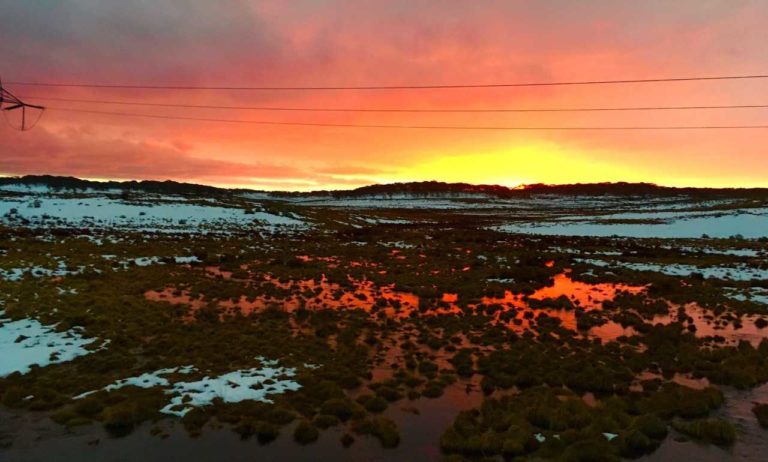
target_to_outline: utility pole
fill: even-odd
[[[21,110],[21,124],[20,131],[26,131],[32,128],[42,115],[42,113],[45,109],[45,107],[26,103],[14,95],[2,86],[2,79],[0,79],[0,111],[6,112],[9,111]],[[36,121],[28,127],[27,122],[26,112],[28,108],[36,109],[41,111]]]

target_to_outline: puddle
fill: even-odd
[[[731,344],[746,341],[757,347],[764,338],[768,337],[768,328],[759,329],[755,322],[761,316],[745,316],[739,317],[732,313],[726,312],[718,316],[694,303],[683,306],[688,319],[683,320],[686,326],[691,325],[695,326],[694,334],[699,338],[712,337],[720,337],[725,342]],[[679,320],[677,310],[671,309],[670,314],[654,316],[652,323],[668,324]]]
[[[601,309],[604,302],[613,300],[619,293],[626,292],[636,294],[644,291],[646,287],[606,283],[588,283],[571,279],[568,272],[555,275],[552,285],[540,288],[528,296],[506,291],[503,297],[483,297],[479,304],[471,304],[466,307],[459,307],[460,294],[447,292],[442,294],[437,305],[422,307],[418,296],[412,293],[395,290],[394,285],[376,286],[372,281],[349,279],[346,284],[330,283],[324,275],[318,279],[294,280],[282,280],[270,275],[263,275],[246,281],[250,288],[256,288],[260,295],[242,296],[236,300],[228,299],[215,301],[224,314],[247,315],[273,306],[291,312],[301,309],[317,310],[324,309],[355,309],[392,318],[406,319],[417,312],[420,316],[459,315],[473,311],[495,312],[493,321],[503,323],[515,331],[536,330],[536,323],[546,318],[557,318],[562,327],[577,331],[577,308],[587,311]],[[145,293],[145,297],[150,300],[185,305],[191,308],[190,320],[194,319],[194,313],[209,303],[202,297],[192,298],[189,291],[168,287],[160,291],[152,290]],[[634,330],[609,321],[602,325],[591,329],[588,334],[610,342],[623,335],[629,336],[637,334]],[[208,267],[205,273],[231,279],[231,273]]]
[[[670,462],[679,461],[724,462],[750,462],[760,460],[768,453],[768,431],[760,427],[751,409],[754,402],[768,402],[768,383],[750,390],[742,391],[727,387],[721,387],[725,397],[725,405],[716,413],[732,422],[737,427],[738,437],[732,448],[722,448],[712,445],[704,445],[691,440],[681,441],[676,441],[673,433],[668,437],[657,451],[651,454],[634,460],[642,462]]]
[[[620,337],[631,337],[639,334],[632,326],[625,327],[618,323],[613,321],[608,321],[604,324],[590,328],[588,332],[589,336],[595,338],[599,338],[605,342],[617,340]]]
[[[272,306],[291,312],[301,309],[315,310],[328,309],[362,310],[378,316],[405,319],[417,312],[419,316],[462,315],[479,310],[493,315],[494,320],[520,332],[527,330],[537,331],[537,324],[554,317],[562,327],[576,332],[579,311],[601,310],[604,303],[614,300],[619,293],[640,294],[647,287],[608,283],[591,283],[574,280],[567,271],[554,276],[551,285],[540,288],[527,296],[506,291],[503,297],[482,297],[479,303],[459,307],[460,293],[443,292],[436,305],[421,306],[419,297],[411,292],[396,291],[394,285],[378,286],[371,281],[350,279],[344,284],[329,282],[325,276],[318,279],[294,280],[282,280],[267,274],[244,280],[244,284],[256,289],[259,295],[214,301],[224,314],[248,315]],[[747,316],[739,317],[727,312],[718,316],[694,303],[684,306],[687,317],[683,324],[699,338],[714,337],[722,343],[735,343],[744,340],[756,346],[768,335],[768,329],[760,329],[755,322],[760,316]],[[194,319],[194,313],[209,303],[203,297],[193,298],[188,291],[169,287],[162,290],[152,290],[145,293],[147,299],[192,307],[189,320]],[[609,319],[610,315],[599,325],[589,328],[586,335],[606,341],[614,341],[623,336],[629,337],[638,335],[637,331]],[[677,321],[677,308],[672,305],[668,314],[655,316],[650,322],[666,324]],[[217,267],[208,267],[205,274],[228,279],[232,278],[232,272],[222,271]]]
[[[318,310],[323,309],[358,309],[370,312],[382,312],[391,317],[407,317],[413,311],[418,309],[418,297],[410,293],[395,291],[393,286],[376,287],[371,281],[350,281],[349,287],[343,287],[339,284],[329,282],[324,276],[318,282],[314,279],[283,282],[266,274],[261,284],[269,287],[267,291],[276,293],[272,295],[261,295],[251,298],[244,296],[235,301],[230,299],[218,301],[218,305],[225,313],[245,315],[276,306],[288,312],[293,312],[300,309]],[[188,305],[195,311],[205,306],[207,302],[202,298],[192,298],[189,291],[167,287],[161,291],[152,290],[145,292],[145,297],[149,300]],[[280,296],[283,292],[287,296]]]

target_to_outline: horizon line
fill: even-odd
[[[160,179],[151,178],[117,177],[112,178],[68,175],[46,174],[12,174],[0,173],[0,180],[15,179],[21,180],[28,177],[72,178],[78,180],[99,183],[157,182],[161,183],[170,182],[181,184],[207,187],[225,190],[243,190],[256,192],[309,194],[314,193],[349,192],[363,188],[374,186],[386,186],[410,184],[435,183],[447,185],[456,185],[460,184],[475,187],[503,188],[511,191],[518,190],[525,190],[535,186],[554,187],[600,185],[643,185],[671,189],[731,190],[753,190],[768,189],[768,183],[762,186],[698,186],[674,184],[666,184],[647,181],[637,181],[613,180],[584,182],[556,183],[536,182],[507,185],[496,183],[478,183],[451,181],[443,181],[435,179],[427,180],[409,180],[386,182],[372,182],[346,188],[324,188],[320,185],[315,189],[298,190],[294,189],[273,189],[249,187],[240,183],[227,183],[201,182],[168,178]]]

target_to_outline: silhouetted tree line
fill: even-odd
[[[63,191],[72,190],[72,191],[88,189],[103,191],[114,189],[140,191],[160,194],[205,195],[230,194],[229,190],[203,185],[187,183],[181,183],[169,180],[163,181],[153,181],[149,180],[139,181],[95,181],[85,180],[73,177],[42,175],[30,175],[21,177],[6,177],[0,178],[0,185],[7,185],[16,184],[28,186],[46,186],[54,190]]]
[[[705,198],[732,197],[765,197],[768,193],[768,188],[682,188],[661,186],[644,182],[638,183],[616,182],[565,184],[561,185],[533,184],[517,188],[513,188],[497,185],[476,185],[465,183],[449,183],[433,181],[368,185],[350,190],[342,190],[303,192],[271,191],[266,193],[275,198],[281,198],[315,196],[326,196],[330,198],[381,197],[394,197],[404,195],[427,197],[443,195],[482,195],[501,198],[525,197],[534,194],[545,194],[587,196],[617,195],[635,196],[686,195]],[[228,195],[237,193],[266,191],[242,189],[226,189],[203,185],[170,181],[92,181],[71,177],[44,175],[30,175],[21,177],[8,177],[0,178],[0,185],[20,184],[29,186],[44,185],[56,190],[81,190],[85,189],[100,190],[120,189],[162,194],[201,195]]]
[[[271,195],[278,197],[295,197],[325,195],[335,198],[349,198],[373,196],[382,197],[393,197],[404,194],[425,197],[444,195],[483,195],[501,198],[518,198],[538,194],[572,195],[577,196],[601,196],[605,195],[632,196],[688,195],[696,197],[765,197],[768,193],[768,188],[682,188],[661,186],[650,183],[638,183],[616,182],[553,185],[543,184],[531,184],[516,189],[498,185],[476,185],[465,183],[447,183],[435,181],[424,182],[415,182],[369,185],[350,190],[322,191],[308,193],[300,192],[272,192]]]

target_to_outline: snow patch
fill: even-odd
[[[174,374],[187,375],[197,371],[196,367],[189,365],[180,367],[166,368],[117,381],[103,388],[104,391],[112,391],[128,386],[144,388],[160,387],[165,389],[165,393],[171,397],[169,403],[160,410],[161,413],[182,417],[194,408],[209,406],[218,398],[227,403],[235,403],[248,400],[273,403],[269,396],[299,390],[301,385],[290,378],[295,376],[296,372],[295,368],[279,367],[279,361],[258,357],[261,367],[233,371],[214,377],[206,376],[199,380],[185,381],[171,381],[167,376]],[[77,395],[74,399],[81,399],[100,390],[94,390]],[[313,365],[304,365],[308,368],[317,368]]]
[[[0,269],[0,278],[7,281],[18,282],[27,275],[34,278],[39,278],[64,277],[64,276],[80,274],[85,270],[85,266],[80,266],[74,269],[68,269],[67,264],[61,259],[56,260],[57,264],[56,268],[49,268],[38,266],[22,267],[6,269]]]
[[[688,277],[695,273],[701,274],[705,278],[738,281],[764,280],[768,279],[768,269],[754,268],[748,266],[744,264],[738,264],[731,266],[714,266],[698,267],[693,265],[679,264],[663,264],[628,262],[623,262],[615,261],[611,262],[603,260],[575,258],[574,261],[600,267],[613,268],[622,268],[635,271],[648,272],[656,272],[672,276]]]
[[[104,197],[71,198],[67,197],[51,197],[30,195],[20,198],[0,198],[0,222],[13,226],[40,227],[53,226],[87,228],[115,228],[144,231],[174,231],[191,232],[199,230],[218,232],[246,226],[306,226],[304,222],[293,217],[278,215],[262,211],[250,211],[240,208],[195,204],[177,201],[130,202]]]
[[[705,234],[714,238],[726,238],[739,235],[745,238],[758,238],[768,236],[768,208],[757,208],[724,212],[720,211],[687,215],[677,212],[673,214],[666,212],[657,213],[598,215],[587,217],[570,217],[566,220],[535,223],[513,223],[494,227],[500,231],[514,233],[524,233],[548,235],[583,236],[607,237],[612,236],[643,238],[700,238]],[[619,219],[660,220],[658,223],[619,223],[610,221]]]
[[[51,364],[63,363],[94,352],[85,348],[96,340],[92,338],[85,338],[75,329],[57,333],[53,326],[46,326],[33,319],[24,319],[15,321],[1,318],[4,312],[0,311],[0,377],[4,377],[16,372],[23,374],[28,373],[33,365],[44,367]]]
[[[760,304],[768,305],[768,288],[754,287],[743,291],[733,288],[727,290],[726,295],[734,300],[743,301],[749,301]]]

